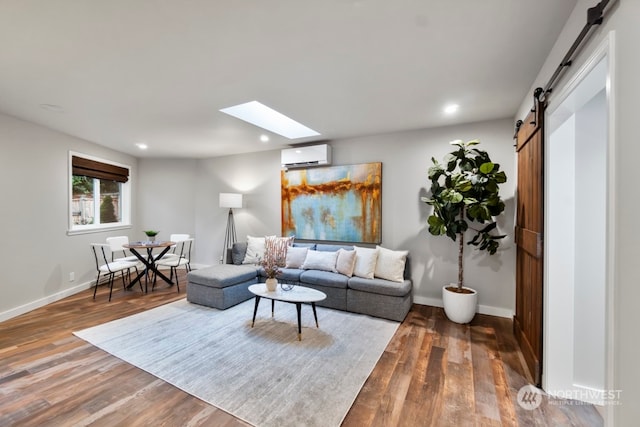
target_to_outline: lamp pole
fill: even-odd
[[[225,236],[223,246],[223,252],[220,258],[220,263],[226,263],[229,251],[236,242],[236,235],[235,224],[233,214],[233,208],[242,208],[242,201],[243,195],[238,193],[220,193],[219,198],[219,206],[222,208],[229,208]]]
[[[222,263],[226,263],[227,261],[228,250],[232,248],[233,245],[236,241],[236,235],[235,224],[233,214],[233,209],[229,208],[226,231],[223,249],[223,254],[220,261]]]

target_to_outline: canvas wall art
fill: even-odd
[[[373,243],[381,243],[381,214],[382,162],[362,164],[290,170],[281,172],[281,186],[282,236],[294,235],[297,239]]]

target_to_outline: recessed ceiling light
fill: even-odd
[[[220,111],[255,125],[262,128],[278,134],[290,139],[294,139],[320,135],[319,133],[272,109],[257,101],[253,101],[222,109]]]
[[[148,148],[147,144],[143,143],[137,143],[135,144],[139,149],[144,150],[146,150]]]
[[[51,104],[40,104],[40,107],[48,111],[60,113],[65,111],[64,110],[60,105]]]
[[[269,136],[264,134],[260,135],[260,141],[264,143],[268,142],[269,140]]]
[[[450,104],[446,106],[445,106],[443,110],[446,114],[452,114],[459,110],[459,105],[457,104]]]

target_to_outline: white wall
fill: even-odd
[[[545,155],[545,186],[546,190],[545,199],[546,206],[545,219],[545,296],[546,312],[544,333],[545,342],[550,344],[543,346],[544,356],[543,374],[546,390],[564,390],[567,384],[573,384],[574,340],[575,320],[573,299],[576,268],[573,256],[576,248],[575,207],[575,115],[571,115],[567,120],[550,134]]]
[[[219,192],[243,193],[243,209],[234,209],[234,218],[238,240],[245,241],[247,235],[279,234],[281,221],[280,212],[280,150],[262,152],[199,160],[197,169],[196,198],[196,232],[199,237],[197,244],[198,252],[196,262],[203,264],[213,264],[218,262],[223,253],[223,245],[229,209],[219,208]]]
[[[248,234],[280,233],[280,150],[217,158],[196,160],[137,159],[82,140],[6,116],[0,116],[0,140],[2,144],[2,171],[4,182],[11,183],[20,175],[23,184],[7,186],[6,201],[2,205],[2,224],[10,245],[2,247],[0,255],[7,274],[0,309],[0,318],[8,318],[85,288],[94,277],[94,268],[88,245],[112,235],[125,234],[133,240],[141,239],[143,228],[157,228],[163,233],[186,232],[197,237],[193,259],[196,264],[215,264],[220,258],[228,211],[218,207],[218,193],[239,191],[244,194],[244,208],[236,210],[235,215],[239,240]],[[334,165],[379,161],[383,162],[383,245],[392,248],[407,248],[411,251],[416,302],[439,305],[441,285],[456,279],[456,247],[446,238],[429,236],[425,225],[429,210],[419,199],[427,190],[427,172],[431,156],[440,158],[450,149],[449,140],[480,138],[495,161],[501,163],[510,180],[503,188],[508,210],[500,222],[500,227],[509,235],[498,255],[490,257],[467,251],[466,264],[466,282],[480,290],[480,303],[484,311],[509,316],[513,309],[514,292],[513,210],[513,157],[512,124],[509,119],[460,126],[333,141]],[[72,150],[131,165],[133,210],[132,229],[67,236],[67,150]],[[69,282],[69,272],[75,272],[75,282]],[[27,164],[32,166],[31,173],[23,172]]]
[[[89,245],[92,242],[103,242],[108,235],[122,234],[127,231],[94,233],[68,236],[68,151],[73,150],[131,166],[131,179],[135,182],[137,175],[137,160],[133,157],[30,123],[0,114],[0,180],[3,184],[2,199],[0,206],[0,227],[3,243],[0,247],[0,266],[3,276],[0,282],[0,321],[9,318],[86,288],[95,277],[95,268]],[[136,185],[132,189],[133,209],[135,213]],[[75,272],[75,282],[69,282],[69,272]]]
[[[194,189],[196,185],[196,160],[190,159],[155,159],[141,158],[138,163],[139,169],[138,187],[142,190],[138,193],[138,206],[137,227],[133,230],[134,240],[141,240],[146,238],[142,230],[154,229],[160,231],[158,239],[165,240],[169,239],[170,234],[178,233],[182,234],[186,233],[195,238],[196,199],[194,195]]]
[[[575,325],[574,347],[576,354],[574,368],[575,383],[585,387],[601,390],[605,389],[605,323],[606,273],[607,175],[607,146],[606,101],[604,89],[576,113],[575,187],[575,211],[580,214],[575,216],[575,291],[574,295]]]
[[[457,280],[457,247],[449,238],[430,236],[425,223],[431,209],[419,200],[429,189],[427,174],[433,156],[440,160],[451,148],[448,142],[455,139],[479,139],[494,161],[501,164],[510,180],[501,188],[508,208],[498,223],[502,232],[508,234],[499,253],[491,257],[478,253],[468,245],[465,260],[465,278],[468,285],[480,290],[479,303],[483,311],[510,317],[514,309],[515,290],[515,251],[513,243],[514,189],[516,180],[514,174],[513,122],[509,119],[441,128],[331,141],[334,165],[374,162],[382,162],[383,187],[382,194],[382,245],[394,249],[410,249],[415,301],[424,304],[441,304],[441,286]],[[197,263],[214,264],[221,255],[227,216],[227,211],[218,207],[218,192],[240,192],[245,194],[245,208],[234,211],[239,240],[245,240],[247,234],[256,235],[279,234],[281,230],[280,203],[280,150],[258,153],[198,160],[196,184],[196,233],[199,237]]]
[[[582,51],[565,77],[557,85],[557,91],[585,61],[610,31],[615,30],[614,73],[615,77],[614,110],[610,112],[614,119],[615,149],[614,167],[615,175],[615,228],[614,245],[608,249],[614,254],[614,304],[613,371],[611,388],[622,391],[620,404],[612,406],[615,425],[635,425],[640,416],[640,370],[637,365],[640,355],[640,345],[638,339],[638,326],[640,322],[640,311],[637,306],[640,296],[640,271],[637,267],[638,259],[638,240],[637,213],[640,209],[640,200],[638,196],[637,161],[640,157],[640,146],[637,142],[637,107],[640,96],[640,57],[638,53],[640,1],[621,0],[612,8],[612,13],[601,26],[594,31],[594,36]],[[580,0],[531,88],[544,85],[586,22],[586,10],[597,2],[589,0]],[[529,92],[524,100],[517,117],[522,119],[531,105],[531,96]]]

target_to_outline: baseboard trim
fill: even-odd
[[[477,313],[512,319],[514,314],[512,310],[507,309],[499,307],[490,306],[484,305],[478,305]],[[433,298],[417,296],[413,296],[413,302],[417,304],[433,306],[438,307],[443,307],[442,299]]]
[[[85,290],[94,286],[95,281],[89,281],[37,300],[9,310],[0,313],[0,322],[5,321],[64,298]],[[479,305],[477,313],[512,319],[514,314],[512,310],[498,307],[483,305]],[[413,296],[413,303],[438,307],[444,307],[441,299],[417,296]],[[192,269],[198,269],[207,267],[209,265],[203,264],[192,264]]]
[[[86,282],[45,297],[11,309],[0,313],[0,322],[4,321],[44,306],[85,290],[94,286],[95,280]]]
[[[8,310],[0,313],[0,322],[13,318],[62,299],[93,287],[95,284],[95,280],[91,280],[48,296]],[[209,265],[203,264],[191,264],[193,270],[206,267]],[[103,276],[100,282],[101,285],[108,282],[107,278]],[[169,270],[169,267],[164,268],[160,267],[161,270]]]

